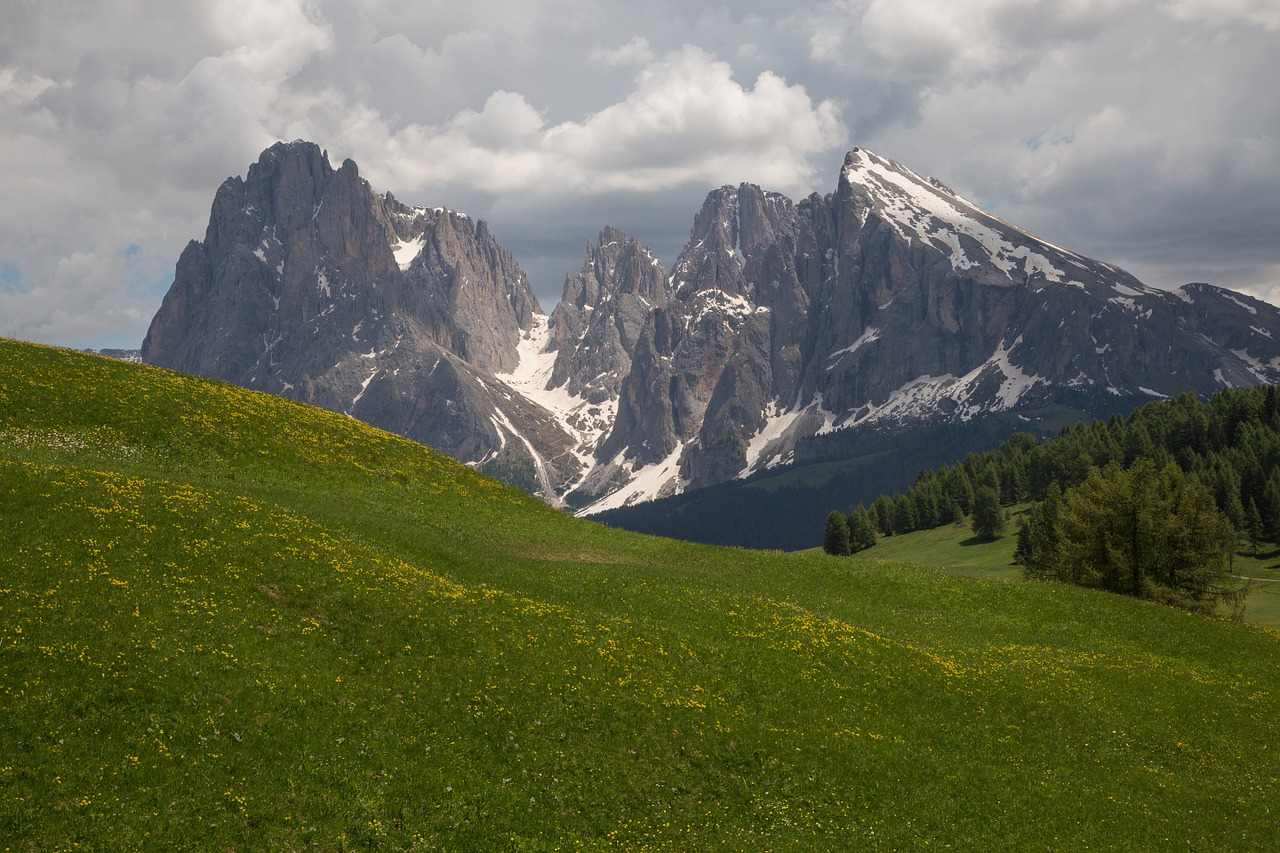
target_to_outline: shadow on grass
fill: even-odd
[[[964,547],[989,544],[998,540],[1001,537],[988,538],[975,535],[960,541],[959,544]]]

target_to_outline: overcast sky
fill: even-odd
[[[350,156],[373,186],[409,203],[451,207],[488,220],[495,236],[518,256],[546,310],[558,299],[565,275],[578,270],[586,242],[610,223],[651,244],[670,266],[708,189],[745,180],[793,197],[833,191],[845,151],[861,145],[939,179],[981,206],[1068,248],[1123,266],[1156,287],[1206,280],[1280,302],[1280,0],[763,0],[729,3],[534,0],[5,0],[0,42],[0,335],[63,345],[137,347],[168,285],[185,242],[203,238],[214,190],[276,140],[309,139],[326,148],[335,167]]]

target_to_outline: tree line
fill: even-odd
[[[1228,580],[1231,554],[1242,539],[1256,550],[1261,541],[1280,541],[1280,392],[1275,385],[1224,390],[1205,403],[1188,392],[1172,400],[1149,403],[1127,415],[1070,426],[1045,443],[1028,434],[1016,434],[993,451],[969,454],[955,464],[921,472],[904,494],[880,496],[846,516],[836,511],[828,515],[823,547],[830,553],[851,553],[874,544],[875,538],[935,527],[970,518],[975,535],[994,539],[1005,527],[1005,506],[1034,502],[1020,531],[1017,556],[1029,577],[1055,579],[1174,603],[1196,610],[1209,610],[1218,602],[1232,600],[1234,586]],[[849,533],[848,549],[842,551],[834,517],[841,516]],[[865,535],[863,515],[875,535]],[[864,535],[853,536],[855,524]]]

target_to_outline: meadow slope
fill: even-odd
[[[1280,834],[1280,634],[1070,587],[988,582],[896,563],[723,549],[629,534],[571,518],[415,444],[328,412],[205,380],[50,348],[0,340],[0,838],[12,850],[176,848],[626,850],[1126,849],[1271,850]]]

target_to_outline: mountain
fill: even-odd
[[[1280,311],[1257,300],[1207,285],[1189,285],[1173,292],[1151,289],[1120,269],[1059,248],[980,210],[942,185],[865,150],[847,156],[835,194],[809,197],[797,204],[748,184],[712,191],[695,221],[691,240],[674,267],[672,302],[652,314],[622,393],[617,427],[604,448],[650,468],[664,465],[691,488],[711,485],[784,463],[824,457],[828,437],[852,428],[965,422],[988,413],[1034,410],[1061,403],[1092,415],[1189,390],[1204,396],[1221,387],[1250,385],[1280,377]],[[600,510],[646,495],[624,488],[595,505]]]
[[[84,349],[83,352],[131,362],[137,362],[141,361],[140,351],[136,349],[105,348],[101,349]]]
[[[485,223],[443,208],[410,207],[372,190],[350,159],[334,171],[325,152],[312,143],[296,142],[266,149],[244,179],[229,178],[217,191],[204,241],[189,243],[178,261],[175,279],[141,346],[144,362],[225,380],[343,412],[504,474],[551,497],[581,465],[570,451],[573,439],[552,415],[495,381],[494,374],[515,369],[521,363],[520,338],[545,318],[516,259],[493,238]],[[521,445],[535,440],[538,454]]]
[[[141,351],[145,361],[314,402],[409,436],[581,512],[596,512],[760,474],[786,465],[841,457],[871,433],[911,433],[1064,407],[1079,415],[1102,415],[1189,390],[1197,394],[1280,379],[1280,310],[1258,300],[1202,283],[1167,291],[1150,288],[1122,270],[1053,245],[976,207],[940,183],[863,149],[848,153],[834,193],[794,201],[747,183],[710,192],[669,275],[653,252],[616,228],[603,229],[550,317],[543,313],[516,261],[481,223],[448,210],[410,207],[372,190],[349,159],[336,171],[313,143],[295,142],[269,148],[243,179],[231,178],[218,190],[204,241],[189,244]]]

